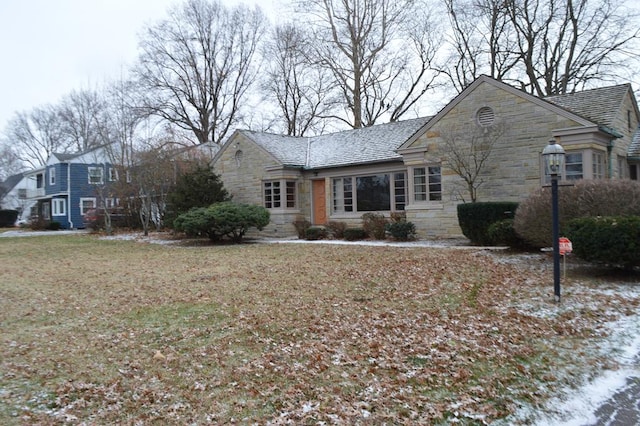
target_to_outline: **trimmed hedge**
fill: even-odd
[[[458,220],[463,233],[473,244],[484,245],[490,245],[494,243],[488,231],[491,225],[502,220],[513,218],[516,210],[518,206],[518,202],[479,202],[475,203],[460,204],[457,206]]]
[[[589,217],[574,219],[568,222],[566,228],[566,235],[572,241],[573,253],[583,259],[590,262],[626,268],[640,266],[640,216],[620,216],[610,217]]]
[[[0,227],[10,227],[14,226],[18,216],[18,210],[0,209]]]

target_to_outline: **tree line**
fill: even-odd
[[[126,162],[138,153],[167,146],[200,144],[208,142],[221,145],[236,127],[300,136],[316,134],[329,130],[361,127],[423,115],[441,106],[432,100],[441,92],[449,99],[483,73],[540,97],[573,92],[626,77],[625,73],[637,66],[640,28],[635,24],[637,15],[616,0],[290,0],[290,17],[271,24],[259,7],[226,6],[219,0],[185,0],[172,6],[164,19],[147,25],[139,37],[139,57],[125,76],[100,88],[77,89],[57,103],[35,107],[31,111],[17,112],[5,128],[0,143],[0,179],[23,169],[41,166],[52,152],[71,153],[106,144],[119,146],[119,159]]]

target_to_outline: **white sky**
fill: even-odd
[[[128,65],[132,64],[137,55],[138,34],[146,24],[156,22],[164,17],[169,6],[181,1],[175,0],[0,0],[0,106],[0,133],[4,130],[9,119],[18,111],[29,111],[35,107],[49,103],[56,103],[65,95],[75,89],[96,88],[105,82],[126,74]],[[258,4],[268,16],[278,0],[222,0],[223,4],[230,6],[238,3]]]

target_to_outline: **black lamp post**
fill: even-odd
[[[550,140],[548,145],[544,149],[542,153],[544,160],[546,173],[551,177],[552,197],[552,227],[554,274],[554,293],[556,302],[560,302],[560,264],[559,241],[559,224],[558,201],[558,181],[564,168],[565,152],[561,145],[557,144],[554,140]]]

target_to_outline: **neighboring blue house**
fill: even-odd
[[[65,229],[76,229],[85,227],[82,216],[89,210],[95,208],[112,208],[120,204],[112,189],[118,178],[117,168],[110,162],[108,146],[101,146],[81,153],[71,154],[52,154],[44,167],[25,172],[18,190],[21,198],[33,205],[29,215],[50,222],[57,222]],[[211,142],[186,148],[176,149],[172,155],[177,159],[210,161],[220,147]],[[130,174],[126,174],[127,182]]]
[[[77,154],[52,154],[48,160],[46,166],[25,173],[25,188],[26,199],[38,201],[32,212],[32,216],[36,216],[46,221],[57,222],[65,229],[84,228],[83,216],[87,210],[106,204],[106,207],[112,207],[117,202],[114,198],[110,198],[108,192],[109,184],[116,181],[118,177],[116,169],[110,164],[104,147],[99,147],[88,151]]]

